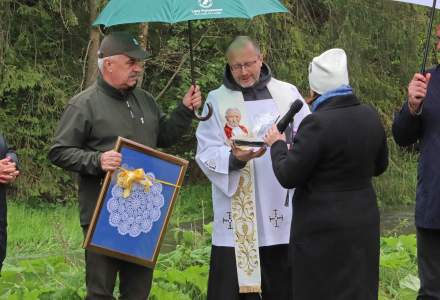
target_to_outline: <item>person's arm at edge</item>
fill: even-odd
[[[394,119],[392,126],[392,132],[394,139],[398,145],[403,146],[408,146],[414,144],[420,138],[422,123],[420,115],[412,115],[409,110],[408,103],[409,102],[405,101],[400,112],[395,114]]]

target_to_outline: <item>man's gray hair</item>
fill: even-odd
[[[109,57],[99,58],[98,57],[97,65],[98,63],[98,68],[101,73],[103,73],[104,65],[105,60],[110,59],[114,56],[107,56]]]
[[[103,73],[104,59],[105,58],[98,58],[97,65],[98,63],[98,68],[101,73]]]
[[[231,43],[227,49],[226,52],[226,57],[229,61],[229,59],[233,53],[244,48],[248,45],[251,44],[254,48],[257,55],[261,54],[260,48],[256,41],[254,41],[251,37],[247,36],[237,36]]]

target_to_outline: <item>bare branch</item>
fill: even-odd
[[[160,99],[163,95],[166,92],[173,81],[182,68],[184,64],[187,60],[189,57],[189,49],[183,56],[176,70],[170,78],[165,86],[160,93],[156,96],[156,100]],[[200,39],[198,41],[194,46],[194,49],[198,47],[205,37],[205,35],[202,35]]]

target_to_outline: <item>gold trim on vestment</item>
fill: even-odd
[[[231,206],[233,223],[236,260],[238,271],[242,271],[250,278],[258,276],[256,281],[259,282],[260,274],[260,264],[258,242],[258,233],[257,228],[253,181],[251,162],[250,162],[241,170],[241,174],[237,191],[232,198]],[[261,292],[261,286],[240,286],[240,293],[250,293]]]

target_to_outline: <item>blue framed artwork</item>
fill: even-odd
[[[176,198],[182,183],[188,165],[187,161],[134,142],[130,140],[119,137],[116,144],[115,150],[122,154],[122,163],[120,168],[113,172],[107,172],[84,243],[84,248],[141,265],[149,267],[154,267]]]

